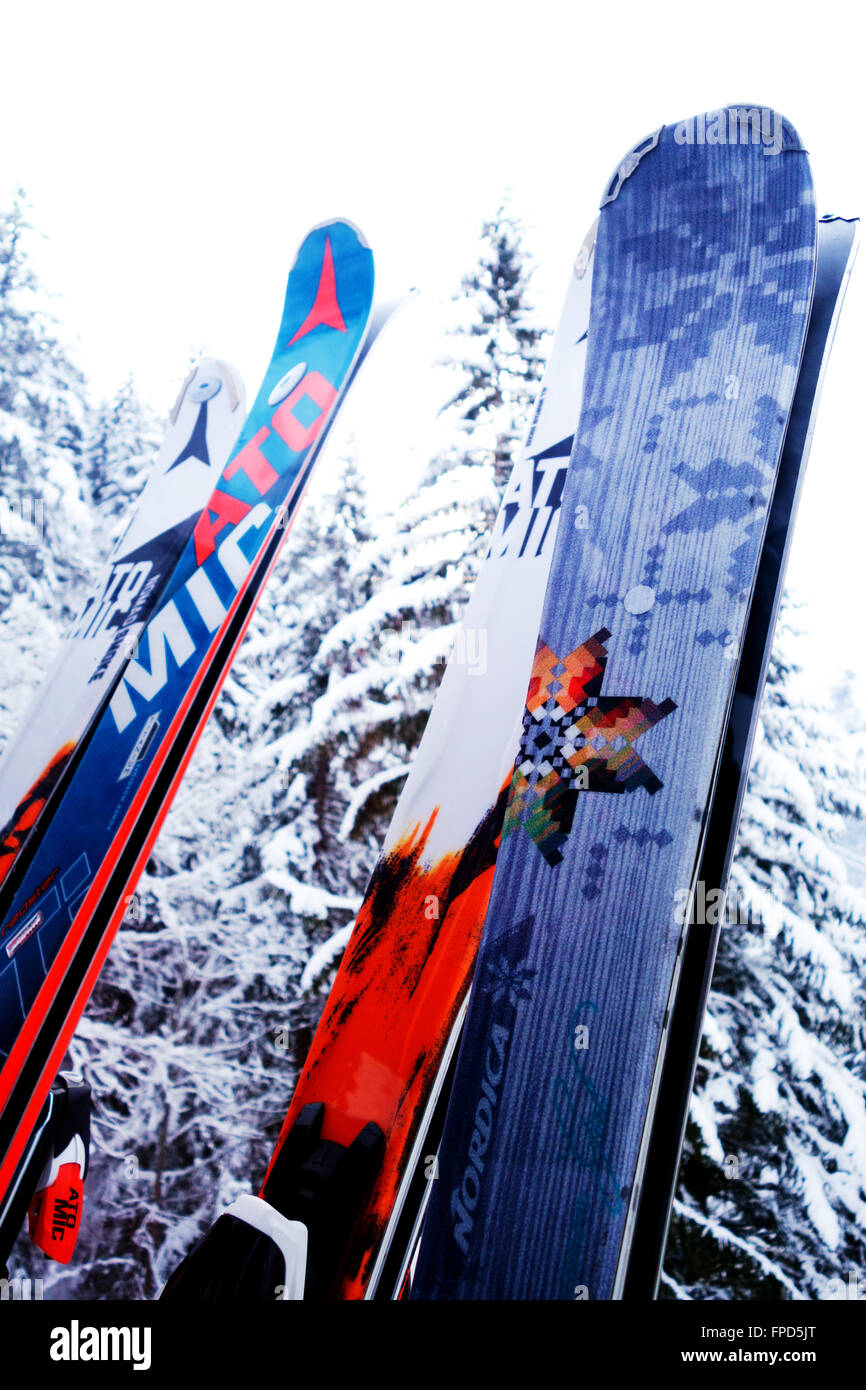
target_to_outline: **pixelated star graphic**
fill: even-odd
[[[657,705],[648,697],[601,694],[608,653],[604,644],[612,634],[604,628],[567,655],[560,658],[540,639],[536,651],[523,720],[523,730],[503,825],[503,840],[522,825],[550,865],[561,863],[580,791],[615,793],[632,792],[642,787],[652,796],[664,785],[633,747],[636,740],[676,709],[674,701],[667,698]]]

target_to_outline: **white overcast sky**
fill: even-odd
[[[167,411],[193,351],[206,350],[237,363],[252,395],[269,356],[290,259],[309,226],[333,215],[347,216],[362,228],[375,252],[380,287],[387,295],[415,284],[423,294],[392,329],[346,418],[377,497],[405,486],[408,456],[424,452],[439,388],[427,365],[439,353],[440,306],[472,263],[478,228],[507,187],[528,229],[539,312],[553,326],[572,261],[613,167],[631,144],[661,124],[735,101],[775,106],[795,124],[810,150],[820,212],[866,213],[862,44],[851,3],[617,3],[571,4],[436,0],[434,4],[305,0],[68,2],[4,0],[0,25],[0,199],[22,184],[41,234],[37,266],[95,389],[109,393],[131,373],[155,407]],[[790,572],[825,637],[829,665],[866,667],[866,640],[858,613],[864,567],[863,381],[866,260],[855,271],[824,396]]]

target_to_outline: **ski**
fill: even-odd
[[[245,415],[243,386],[236,372],[226,363],[206,358],[189,374],[170,413],[167,434],[128,523],[63,643],[53,668],[40,687],[18,733],[4,751],[0,765],[0,881],[11,889],[10,873],[23,869],[25,844],[33,845],[60,799],[76,761],[111,694],[120,670],[132,658],[145,622],[156,607],[196,521],[237,440]]]
[[[526,699],[521,745],[514,765],[494,881],[440,1151],[412,1283],[412,1297],[424,1299],[606,1299],[620,1296],[684,935],[682,905],[694,887],[755,579],[804,346],[815,274],[816,222],[808,158],[794,130],[773,111],[731,107],[660,129],[621,162],[602,200],[596,248],[584,401],[562,508],[581,525],[560,527]]]
[[[308,1055],[259,1198],[275,1216],[304,1226],[303,1267],[286,1278],[284,1240],[264,1234],[259,1206],[226,1212],[169,1280],[163,1298],[272,1298],[274,1285],[303,1290],[304,1297],[357,1299],[389,1295],[399,1271],[404,1226],[412,1227],[423,1183],[423,1158],[442,1083],[442,1071],[453,1048],[490,889],[510,771],[519,738],[525,669],[531,659],[559,517],[563,490],[580,404],[588,318],[593,229],[579,252],[529,430],[505,493],[485,560],[470,599],[425,731]]]
[[[818,223],[817,264],[813,301],[803,355],[736,676],[734,694],[696,882],[705,885],[707,900],[715,889],[722,900],[734,852],[760,706],[782,593],[789,548],[815,423],[822,382],[857,248],[858,220],[824,216]],[[685,940],[682,966],[671,1015],[656,1105],[636,1206],[635,1227],[627,1257],[623,1299],[652,1299],[657,1291],[715,957],[724,915],[716,923],[691,921]]]
[[[133,890],[298,507],[337,408],[389,311],[373,315],[373,259],[358,231],[344,220],[316,227],[303,242],[290,273],[275,350],[240,438],[196,522],[157,608],[138,639],[136,659],[127,662],[64,795],[13,894],[0,890],[0,1222],[0,1236],[6,1248],[15,1234],[6,1215],[53,1080]]]

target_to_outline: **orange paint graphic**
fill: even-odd
[[[42,812],[50,794],[54,789],[75,747],[75,742],[68,742],[61,747],[19,803],[13,815],[0,833],[0,884],[6,878],[14,861]]]
[[[385,1155],[375,1183],[356,1228],[338,1286],[331,1292],[341,1299],[361,1299],[403,1174],[404,1165],[470,979],[489,899],[508,783],[466,846],[427,866],[423,856],[439,807],[423,828],[417,824],[377,866],[294,1093],[276,1152],[305,1104],[326,1100],[322,1137],[348,1145],[367,1121],[374,1121],[386,1135]]]

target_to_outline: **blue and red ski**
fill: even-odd
[[[138,638],[137,654],[126,665],[50,820],[28,844],[26,868],[17,865],[0,891],[0,1233],[8,1246],[31,1142],[53,1081],[126,906],[300,502],[338,404],[386,315],[373,315],[374,268],[372,254],[355,228],[343,220],[315,228],[303,242],[290,274],[276,347],[241,436],[194,526],[159,606]]]

